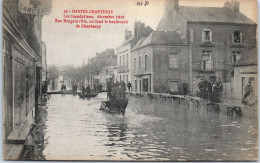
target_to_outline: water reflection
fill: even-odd
[[[106,98],[106,93],[101,93],[97,97],[83,100],[76,96],[66,95],[53,95],[48,102],[47,117],[45,133],[45,148],[42,153],[47,159],[70,160],[154,160],[158,161],[169,160],[183,161],[188,160],[229,160],[252,159],[257,158],[257,115],[255,110],[245,110],[242,117],[235,117],[226,116],[226,111],[222,108],[218,110],[211,109],[207,110],[206,106],[197,107],[192,103],[188,101],[182,100],[138,98],[130,97],[125,117],[117,114],[110,114],[100,111],[100,102]]]

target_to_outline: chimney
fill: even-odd
[[[179,8],[179,0],[167,0],[165,1],[164,14],[169,16],[171,17],[173,15],[174,11],[177,12]]]
[[[240,6],[239,2],[238,2],[234,0],[230,1],[232,2],[226,2],[224,5],[224,7],[228,8],[235,12],[239,12],[240,8]]]
[[[174,10],[174,11],[178,11],[179,5],[179,0],[174,0],[174,5],[173,3],[174,7],[173,6]]]
[[[137,22],[135,22],[134,27],[134,36],[138,41],[142,36],[143,38],[144,27],[145,29],[145,24],[139,21]]]
[[[126,28],[125,33],[125,40],[129,39],[132,35],[132,32],[127,30]]]

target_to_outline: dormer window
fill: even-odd
[[[233,36],[233,42],[236,43],[242,43],[242,32],[240,31],[234,31]]]
[[[205,42],[212,42],[212,33],[210,29],[203,29],[202,34],[202,41]]]

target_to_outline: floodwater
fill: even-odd
[[[109,114],[103,111],[99,110],[101,102],[106,99],[106,93],[101,93],[96,97],[89,99],[81,99],[77,96],[67,95],[51,95],[46,105],[47,112],[44,133],[44,145],[43,156],[48,160],[135,160],[139,161],[144,160],[167,161],[212,160],[218,161],[237,160],[256,160],[258,148],[257,143],[258,132],[257,131],[257,110],[252,108],[244,109],[242,117],[227,117],[225,108],[221,108],[220,112],[211,109],[207,111],[206,107],[196,108],[187,100],[177,101],[165,101],[158,99],[154,99],[130,97],[125,116],[114,114]]]

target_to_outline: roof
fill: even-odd
[[[233,65],[235,66],[246,66],[253,65],[257,65],[258,61],[257,52],[257,48],[254,48],[247,53],[241,56],[240,60]]]
[[[256,24],[254,22],[240,12],[237,12],[230,9],[226,7],[200,7],[180,6],[178,10],[178,13],[188,20],[190,22],[213,22],[232,23],[252,24]]]
[[[168,45],[181,44],[185,44],[185,40],[181,38],[181,35],[176,32],[170,31],[153,31],[150,35],[143,40],[141,38],[138,42],[134,47],[132,50],[133,51],[149,45]]]
[[[142,37],[134,46],[132,49],[134,49],[138,48],[141,44],[146,38],[147,37]]]
[[[124,41],[117,49],[118,49],[127,45],[127,44],[131,44],[132,43],[136,40],[134,36],[131,36],[131,37]]]

